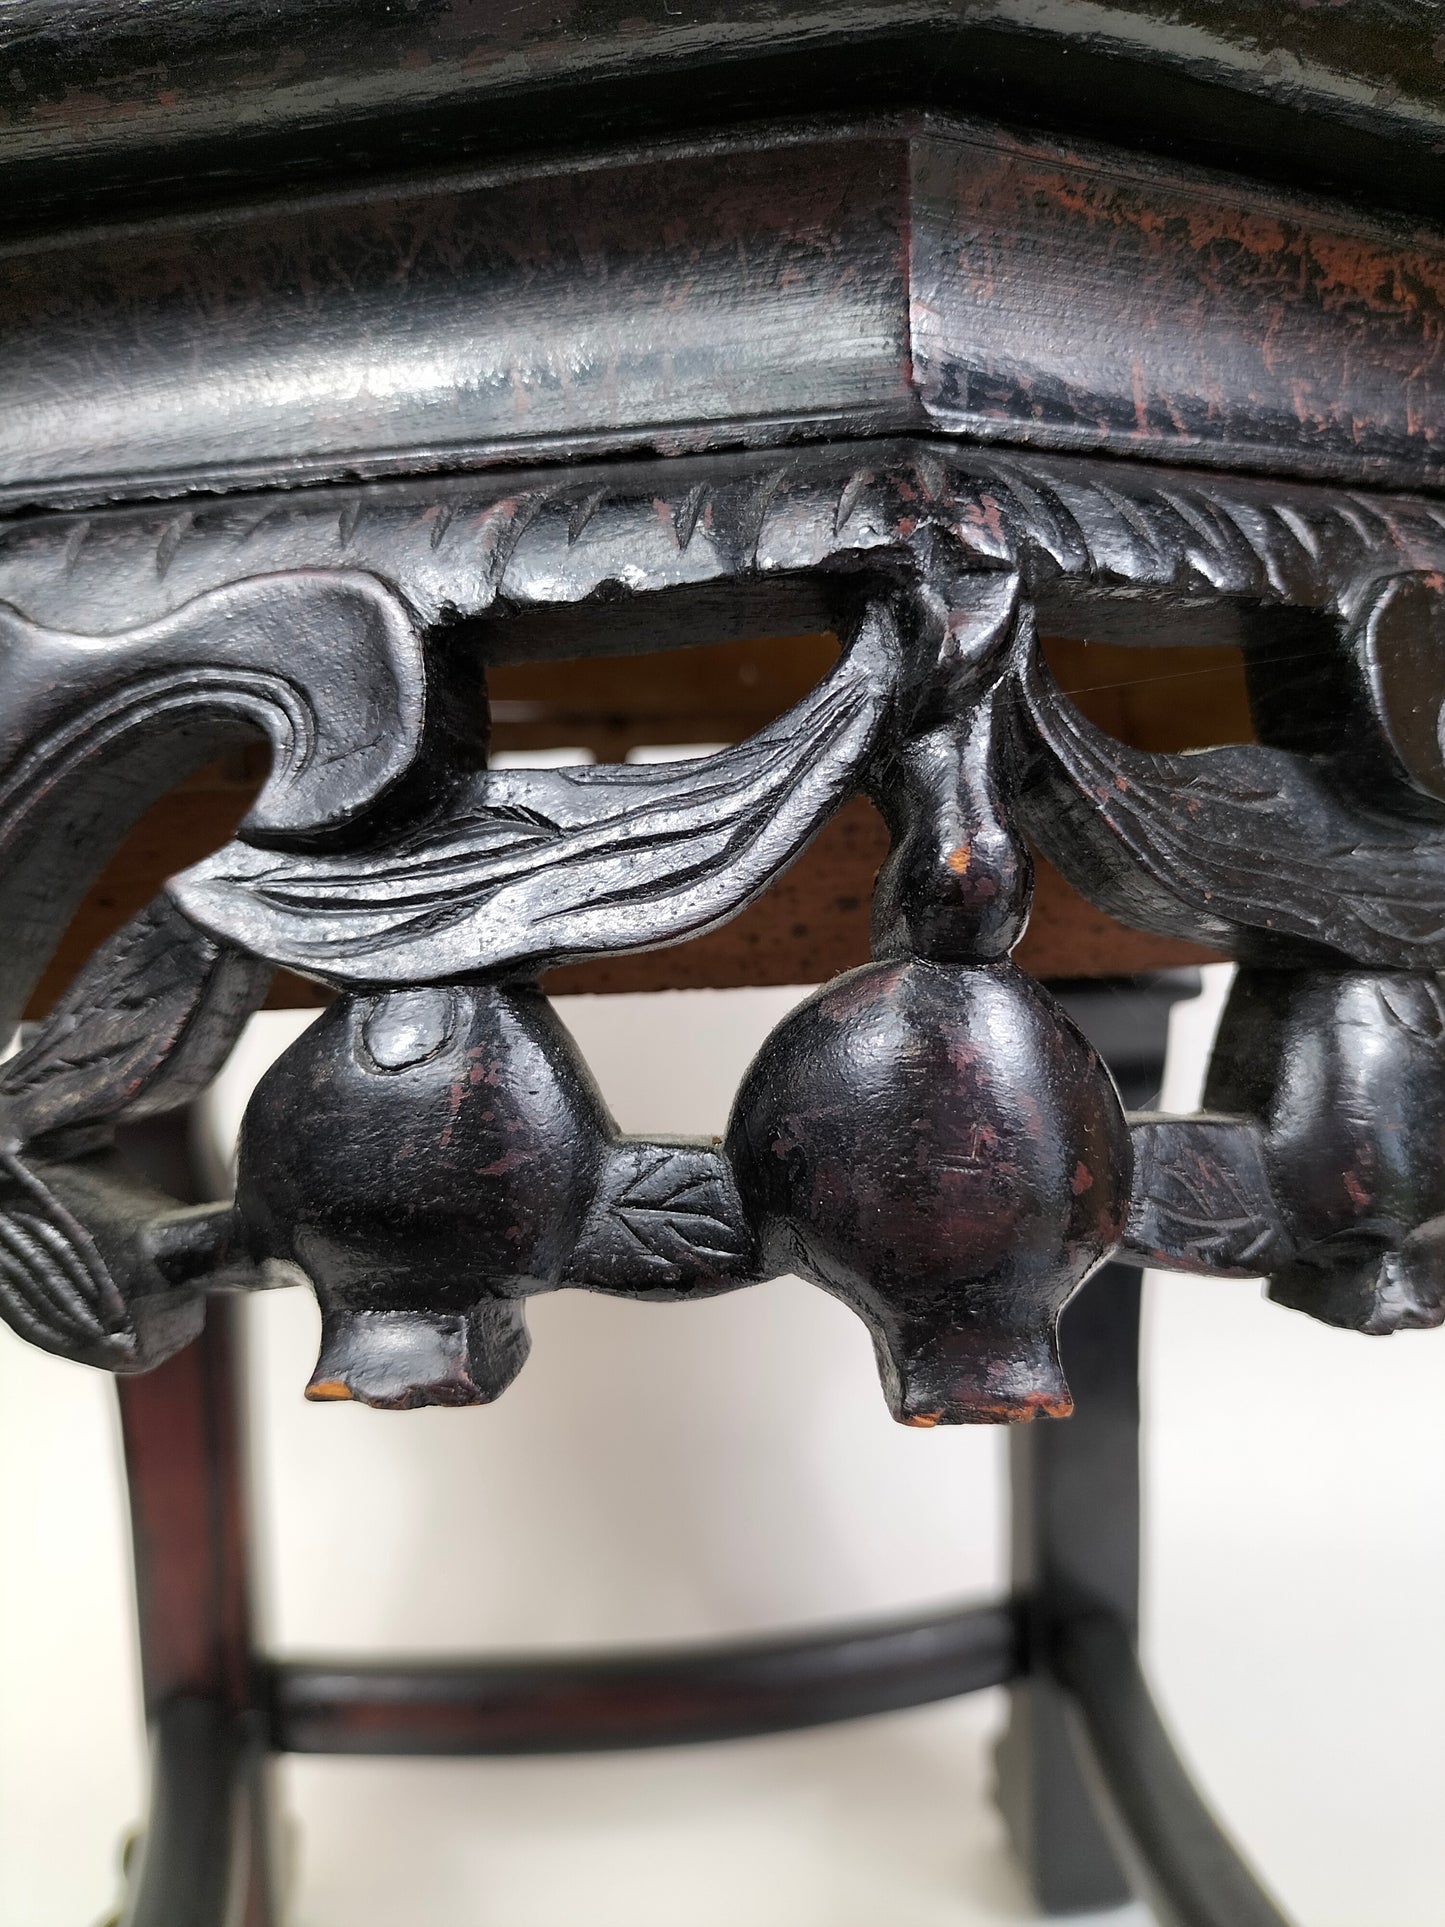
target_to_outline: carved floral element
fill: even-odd
[[[559,1284],[606,1157],[612,1121],[563,1027],[539,992],[457,984],[341,998],[271,1067],[251,1098],[242,1129],[237,1188],[242,1241],[255,1259],[295,1263],[314,1284],[323,1309],[323,1350],[307,1395],[315,1399],[353,1398],[385,1407],[475,1403],[495,1397],[519,1370],[528,1352],[521,1298]]]
[[[111,1354],[124,1354],[128,1307],[85,1228],[34,1172],[12,1152],[0,1152],[5,1201],[0,1207],[0,1295],[9,1321],[19,1333],[46,1349],[108,1362]]]
[[[1378,1333],[1445,1322],[1445,998],[1434,975],[1343,970],[1283,972],[1245,968],[1238,973],[1221,1021],[1205,1091],[1208,1110],[1249,1114],[1261,1120],[1266,1165],[1292,1247],[1268,1265],[1272,1298],[1333,1323]]]
[[[1202,1116],[1134,1118],[1135,1176],[1125,1255],[1177,1269],[1235,1276],[1268,1275],[1271,1298],[1335,1325],[1375,1334],[1445,1324],[1445,998],[1434,975],[1343,970],[1281,971],[1245,967],[1235,980],[1214,1047]]]
[[[90,1154],[67,1163],[33,1155],[32,1144],[92,1143],[98,1129],[186,1104],[210,1084],[270,980],[270,966],[213,941],[160,899],[99,948],[26,1048],[0,1070],[0,1317],[44,1349],[117,1371],[147,1370],[197,1335],[203,1316],[203,1300],[172,1286],[155,1262],[149,1234],[172,1202],[144,1186],[114,1157]]]
[[[658,1298],[731,1288],[753,1276],[753,1241],[729,1167],[715,1146],[621,1140],[570,1038],[545,999],[533,990],[459,984],[340,999],[268,1072],[246,1112],[238,1179],[238,1239],[257,1261],[293,1262],[307,1272],[322,1302],[323,1345],[308,1397],[355,1400],[392,1409],[487,1401],[504,1389],[527,1357],[524,1298],[566,1284]]]
[[[1256,1277],[1292,1260],[1296,1253],[1267,1172],[1262,1128],[1257,1120],[1229,1115],[1184,1117],[1137,1115],[1130,1120],[1134,1151],[1134,1181],[1126,1239],[1129,1250],[1149,1264],[1217,1276]]]
[[[758,1277],[754,1236],[738,1196],[729,1159],[712,1143],[665,1143],[636,1139],[620,1141],[612,1150],[589,1216],[566,1268],[566,1281],[594,1289],[658,1298],[698,1296],[729,1289]]]

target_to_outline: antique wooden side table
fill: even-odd
[[[1012,1683],[1000,1798],[1042,1904],[1060,1912],[1145,1893],[1164,1922],[1251,1927],[1283,1918],[1190,1788],[1136,1666],[1138,1266],[1266,1278],[1277,1303],[1360,1334],[1434,1326],[1445,1309],[1445,275],[1445,7],[1240,0],[847,0],[642,8],[422,0],[17,0],[0,19],[0,148],[7,170],[0,305],[0,986],[24,1039],[0,1077],[0,1314],[37,1345],[120,1374],[154,1768],[151,1810],[124,1917],[134,1927],[273,1922],[263,1787],[270,1752],[498,1753],[650,1745],[777,1730]],[[396,1408],[493,1400],[525,1363],[527,1296],[563,1286],[672,1302],[796,1271],[842,1299],[868,1324],[888,1405],[907,1424],[1016,1421],[1014,1597],[924,1620],[723,1650],[466,1665],[269,1663],[250,1638],[230,1315],[238,1292],[308,1281],[324,1314],[311,1396]],[[545,999],[545,987],[827,980],[762,1046],[718,1143],[623,1137]],[[264,1079],[247,1112],[235,1200],[197,1201],[164,1167],[164,1127],[202,1091],[276,978],[328,1008]],[[1128,1006],[1080,985],[1212,954],[1239,961],[1199,1116],[1151,1113],[1171,980],[1142,977]],[[1151,737],[1087,696],[1081,663],[1148,645],[1238,662],[1239,713],[1223,722],[1186,692]],[[492,746],[584,738],[613,757],[570,769],[488,762]],[[658,722],[725,746],[688,761],[617,761]]]

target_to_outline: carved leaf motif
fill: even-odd
[[[18,1334],[47,1350],[116,1368],[124,1364],[136,1347],[126,1305],[90,1235],[41,1180],[11,1153],[0,1151],[0,1313]]]
[[[650,1290],[673,1295],[718,1289],[752,1276],[754,1245],[727,1159],[718,1147],[704,1143],[662,1143],[626,1139],[615,1147],[586,1226],[569,1263],[569,1277],[594,1289],[633,1293]]]
[[[750,1243],[715,1152],[658,1146],[654,1162],[627,1185],[614,1206],[616,1215],[641,1245],[672,1272],[690,1269],[721,1269],[744,1256]]]
[[[1021,806],[1025,824],[1052,862],[1090,899],[1125,923],[1213,944],[1239,954],[1267,957],[1323,947],[1370,967],[1437,968],[1445,964],[1445,829],[1376,814],[1351,797],[1325,762],[1283,750],[1250,744],[1174,755],[1133,750],[1095,728],[1063,697],[1036,658],[1021,677],[1024,716],[1046,754],[1036,757]]]
[[[441,822],[363,855],[268,851],[237,843],[173,879],[168,887],[185,911],[214,935],[338,984],[416,984],[481,970],[653,947],[702,933],[734,916],[786,866],[857,783],[896,686],[897,644],[893,617],[880,607],[870,612],[848,653],[814,691],[784,716],[731,750],[683,764],[489,772],[477,778]]]
[[[1154,1263],[1175,1269],[1217,1275],[1256,1276],[1292,1259],[1295,1252],[1266,1171],[1262,1132],[1253,1120],[1203,1116],[1183,1118],[1143,1115],[1130,1120],[1135,1166],[1126,1240],[1126,1248]]]
[[[263,999],[271,972],[268,966],[204,934],[165,898],[157,898],[95,952],[25,1050],[0,1070],[0,1096],[6,1128],[22,1141],[65,1126],[152,1114],[185,1104],[207,1086],[225,1060],[248,1016]]]
[[[155,1265],[146,1242],[147,1223],[164,1201],[110,1155],[59,1163],[36,1160],[0,1145],[0,1315],[22,1338],[59,1355],[120,1373],[147,1371],[193,1340],[204,1322],[205,1297],[172,1283]]]

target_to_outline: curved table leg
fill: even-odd
[[[1128,1869],[1134,1889],[1147,1899],[1161,1927],[1288,1927],[1287,1919],[1244,1863],[1195,1788],[1155,1708],[1128,1630],[1116,1616],[1086,1613],[1059,1630],[1052,1653],[1053,1671],[1069,1697],[1089,1780],[1119,1857]]]
[[[269,1927],[259,1899],[264,1888],[262,1820],[264,1749],[258,1721],[235,1715],[214,1701],[180,1697],[169,1702],[152,1716],[150,1804],[137,1866],[131,1878],[119,1927]]]

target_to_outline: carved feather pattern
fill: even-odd
[[[1211,944],[1240,954],[1277,957],[1302,945],[1324,948],[1368,967],[1428,969],[1445,966],[1445,828],[1376,815],[1347,793],[1324,761],[1264,746],[1247,745],[1163,755],[1129,748],[1095,728],[1063,697],[1035,655],[1020,676],[1026,722],[1046,753],[1035,758],[1023,800],[1022,819],[1049,858],[1099,906],[1126,923]]]
[[[224,1062],[248,1016],[264,998],[271,967],[203,933],[165,898],[158,898],[95,951],[26,1049],[0,1070],[0,1103],[6,1128],[22,1142],[62,1127],[150,1114],[184,1105],[206,1087]]]
[[[238,842],[172,880],[168,887],[184,910],[214,935],[338,984],[414,984],[475,972],[655,946],[697,935],[734,915],[790,861],[855,785],[882,723],[896,680],[896,636],[891,616],[876,608],[837,667],[795,709],[733,749],[688,763],[488,772],[472,780],[440,821],[361,856],[264,851]]]

